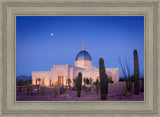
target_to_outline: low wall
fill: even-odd
[[[126,83],[124,82],[118,82],[116,83],[109,83],[108,88],[108,94],[117,95],[121,95],[125,94],[127,90],[126,87]],[[140,91],[143,86],[143,81],[139,81],[139,89]],[[130,92],[134,92],[134,81],[132,84],[132,91]]]
[[[123,95],[121,94],[125,93],[126,89],[126,83],[124,82],[118,82],[116,83],[109,83],[108,86],[108,94],[117,95]]]

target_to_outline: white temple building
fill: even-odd
[[[92,78],[94,83],[95,80],[99,78],[99,68],[92,66],[92,60],[90,55],[85,49],[83,44],[82,50],[78,53],[75,59],[75,66],[70,65],[66,64],[67,65],[53,65],[53,68],[51,68],[51,71],[33,71],[32,74],[32,84],[35,85],[40,83],[40,85],[49,86],[50,86],[56,82],[61,85],[65,85],[66,83],[66,79],[70,78],[72,82],[71,86],[73,86],[73,79],[75,79],[78,75],[79,72],[83,73],[82,74],[82,78]],[[113,79],[113,83],[117,83],[119,80],[119,68],[106,68],[106,74]],[[38,82],[37,78],[38,80],[39,77],[41,80],[42,81]]]

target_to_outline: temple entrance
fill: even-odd
[[[58,76],[58,85],[64,85],[64,80],[63,76]]]

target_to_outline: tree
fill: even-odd
[[[124,77],[126,84],[127,91],[129,91],[129,93],[132,89],[132,79],[130,75],[130,70],[127,60],[127,58],[124,65],[122,65],[122,63],[119,57],[118,58],[119,62],[121,66],[121,67]]]

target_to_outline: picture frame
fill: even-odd
[[[0,16],[1,20],[0,39],[1,48],[0,51],[0,61],[1,65],[0,70],[0,85],[1,89],[0,92],[1,96],[0,109],[0,113],[2,117],[9,116],[13,117],[16,116],[57,116],[111,116],[120,117],[124,116],[143,117],[145,116],[156,117],[160,116],[159,112],[160,106],[160,99],[159,95],[160,91],[159,72],[160,72],[159,59],[159,26],[159,18],[160,14],[158,10],[159,10],[160,1],[158,0],[148,1],[142,0],[128,1],[130,0],[125,1],[115,0],[111,1],[103,0],[96,1],[96,0],[74,0],[56,0],[52,1],[48,0],[46,1],[34,0],[12,0],[14,1],[6,0],[0,0]],[[58,102],[46,101],[16,101],[16,93],[15,95],[16,87],[16,16],[22,16],[27,16],[94,16],[144,16],[145,21],[144,26],[144,83],[145,87],[144,92],[144,101],[80,101],[67,101]]]

